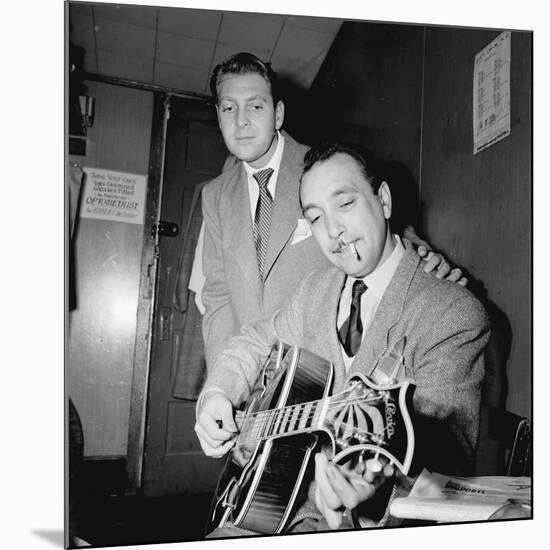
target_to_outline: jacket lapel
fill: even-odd
[[[301,215],[298,191],[302,165],[301,150],[290,136],[286,134],[283,155],[281,161],[276,188],[274,206],[272,214],[266,258],[265,279],[269,278],[269,273],[274,263],[296,228],[298,219]]]
[[[372,374],[380,357],[387,351],[390,345],[389,336],[391,329],[401,317],[409,288],[419,263],[420,259],[409,242],[403,239],[405,251],[396,271],[381,300],[371,324],[366,333],[359,351],[350,369],[350,375],[359,370],[368,375]]]
[[[309,329],[315,333],[316,348],[311,350],[333,363],[334,369],[334,377],[332,388],[333,393],[339,391],[343,386],[346,376],[346,371],[341,351],[336,329],[339,304],[342,290],[346,277],[345,273],[335,268],[329,268],[330,271],[326,272],[330,279],[327,286],[328,290],[324,295],[315,296],[318,306],[314,306],[316,311],[316,316],[315,325]]]

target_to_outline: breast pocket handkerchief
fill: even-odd
[[[297,226],[293,234],[292,238],[291,245],[294,245],[312,236],[311,230],[307,221],[303,218],[299,218],[297,221]]]

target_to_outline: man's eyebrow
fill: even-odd
[[[258,100],[263,100],[261,101],[267,102],[267,98],[264,96],[260,94],[256,94],[247,98],[246,99],[247,102]]]
[[[356,193],[359,191],[358,190],[354,185],[350,185],[343,187],[339,187],[339,188],[332,192],[331,197],[336,197],[343,194],[350,193]]]
[[[341,187],[337,189],[331,193],[331,198],[335,198],[343,194],[352,193],[357,193],[360,191],[354,186],[347,186],[345,187]],[[310,203],[302,206],[302,213],[304,213],[308,210],[312,208],[321,208],[314,203]]]
[[[313,208],[316,208],[316,205],[312,204],[307,204],[309,205],[302,206],[302,213],[306,214],[305,213],[306,211]]]
[[[261,95],[255,95],[245,98],[244,103],[248,105],[254,102],[261,101],[263,105],[269,102],[267,98]],[[238,104],[239,100],[233,97],[228,95],[229,96],[219,96],[218,101],[218,105],[220,105],[224,102],[230,102],[228,103]]]

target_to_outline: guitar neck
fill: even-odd
[[[254,445],[262,440],[284,435],[293,435],[311,432],[319,429],[323,426],[328,400],[320,400],[286,406],[278,409],[266,410],[248,415],[241,426],[240,440],[245,444]]]

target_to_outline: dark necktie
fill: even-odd
[[[339,337],[346,354],[350,357],[355,356],[361,344],[363,327],[361,320],[361,296],[368,289],[364,282],[360,280],[356,280],[353,284],[352,291],[352,299],[350,309],[350,314],[339,331]]]
[[[270,194],[267,185],[274,170],[271,167],[252,174],[259,186],[259,195],[256,207],[253,232],[256,249],[257,260],[261,278],[263,279],[270,224],[273,205],[273,199]]]

